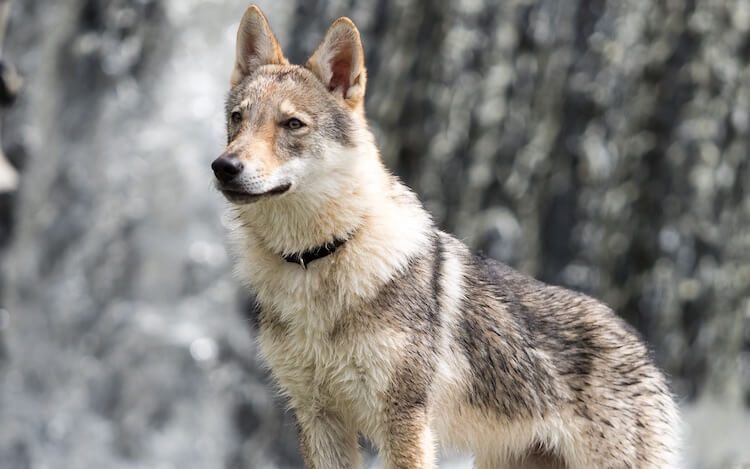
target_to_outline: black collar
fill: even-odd
[[[296,253],[287,255],[283,255],[283,257],[287,262],[299,264],[301,266],[306,269],[308,264],[315,260],[323,258],[332,254],[340,247],[348,241],[352,236],[348,236],[345,238],[336,238],[331,242],[325,244],[300,253]]]

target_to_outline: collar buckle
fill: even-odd
[[[300,253],[296,253],[282,256],[287,262],[299,264],[304,270],[307,270],[309,263],[328,256],[332,254],[340,247],[346,243],[353,235],[348,235],[344,238],[334,238],[333,240],[322,245]]]

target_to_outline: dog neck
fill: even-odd
[[[326,183],[329,190],[293,192],[252,205],[235,207],[234,220],[230,220],[230,239],[240,259],[237,273],[255,292],[260,303],[285,315],[289,320],[302,321],[308,327],[328,327],[351,305],[374,298],[381,287],[405,269],[413,257],[428,251],[435,228],[429,215],[412,192],[385,169],[375,151],[371,158],[366,155],[350,155],[360,162],[330,175],[337,184]],[[347,236],[351,237],[332,254],[314,262],[305,269],[286,262],[285,256],[307,251]],[[304,315],[312,309],[316,314]]]
[[[391,175],[384,166],[375,147],[373,143],[350,151],[342,161],[347,161],[344,165],[332,169],[323,177],[327,180],[313,189],[302,187],[297,191],[249,205],[234,207],[235,225],[246,235],[256,240],[252,244],[278,257],[284,258],[315,250],[336,240],[347,239],[347,245],[356,244],[368,237],[376,241],[386,253],[391,249],[402,250],[406,256],[413,241],[424,238],[422,231],[431,228],[431,219],[412,192]]]
[[[314,180],[303,184],[296,190],[284,195],[267,199],[248,205],[236,206],[233,211],[236,220],[246,233],[256,239],[259,245],[282,257],[292,256],[313,250],[339,239],[346,239],[354,234],[369,218],[376,214],[382,204],[383,195],[391,192],[392,177],[384,167],[374,146],[365,145],[361,148],[348,150],[340,165],[329,168],[321,175],[310,177]]]

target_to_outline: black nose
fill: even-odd
[[[217,179],[223,182],[228,182],[238,175],[243,170],[243,165],[235,155],[231,154],[228,155],[224,154],[215,159],[211,165],[211,167]]]

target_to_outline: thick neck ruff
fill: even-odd
[[[348,235],[343,238],[334,238],[333,241],[300,253],[295,253],[281,256],[288,262],[299,264],[304,270],[313,261],[326,257],[332,254],[340,247],[346,243],[352,236]]]

